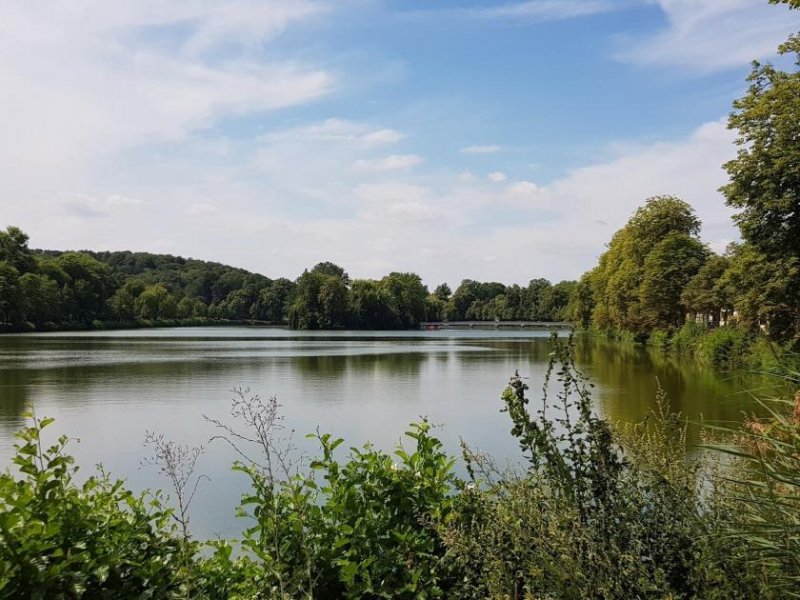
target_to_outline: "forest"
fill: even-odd
[[[415,329],[421,321],[502,320],[563,321],[575,282],[564,281],[554,285],[545,279],[534,279],[525,287],[464,279],[453,293],[447,284],[438,285],[432,294],[415,273],[391,273],[379,280],[351,279],[343,268],[329,262],[320,263],[293,280],[282,278],[274,279],[217,263],[142,252],[60,252],[29,249],[27,233],[11,225],[0,233],[0,330],[13,331],[102,328],[164,324],[197,324],[243,322],[286,324],[298,329]]]

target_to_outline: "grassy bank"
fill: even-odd
[[[684,423],[661,396],[658,410],[640,425],[616,426],[595,416],[588,381],[575,369],[571,343],[555,342],[541,398],[533,400],[526,380],[513,376],[499,403],[520,446],[520,466],[507,470],[464,445],[467,478],[455,475],[455,457],[448,456],[427,420],[411,425],[402,445],[392,455],[369,446],[342,451],[342,440],[317,432],[318,454],[312,458],[295,456],[281,421],[277,401],[239,392],[233,402],[230,422],[216,422],[218,439],[234,446],[240,459],[233,467],[251,483],[237,511],[247,524],[241,539],[204,542],[190,536],[191,503],[201,479],[193,468],[201,450],[180,446],[155,435],[148,438],[149,458],[171,485],[169,502],[162,493],[135,495],[102,471],[78,484],[66,437],[44,448],[41,433],[52,421],[34,417],[20,434],[13,469],[0,477],[0,596],[14,598],[475,598],[577,599],[582,598],[789,598],[800,582],[800,414],[785,416],[794,405],[777,404],[770,422],[752,423],[736,431],[708,431],[707,440],[715,451],[688,458]]]
[[[702,365],[724,370],[731,369],[747,369],[778,374],[800,369],[800,355],[797,351],[797,343],[780,344],[769,340],[763,335],[750,333],[735,327],[709,328],[692,323],[686,323],[678,330],[656,330],[650,333],[638,333],[614,330],[607,330],[596,333],[610,339],[645,345],[653,349],[682,358],[692,360]]]

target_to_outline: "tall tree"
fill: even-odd
[[[647,256],[644,263],[642,281],[639,292],[639,301],[645,329],[650,330],[661,328],[679,328],[684,321],[687,309],[681,300],[684,289],[697,274],[708,258],[709,252],[699,240],[683,233],[672,233],[659,242]]]
[[[4,261],[16,269],[21,274],[34,271],[35,267],[35,261],[28,247],[29,237],[20,228],[13,226],[8,226],[5,231],[0,231],[0,260]]]
[[[606,252],[600,257],[599,264],[583,282],[591,284],[592,323],[601,330],[611,328],[644,334],[657,327],[667,327],[677,322],[681,287],[686,281],[682,274],[677,286],[666,289],[671,283],[665,282],[665,290],[656,290],[658,271],[668,272],[672,268],[665,254],[666,246],[658,246],[668,239],[677,247],[682,243],[688,248],[697,247],[700,222],[693,209],[685,202],[673,196],[661,196],[648,199],[633,215],[626,225],[614,234]],[[657,298],[670,302],[665,312],[660,312],[655,305]],[[648,258],[658,247],[658,251],[647,265]],[[690,274],[689,278],[695,274],[699,264]],[[578,310],[585,311],[585,304]],[[587,296],[586,290],[582,290],[583,295]]]
[[[740,210],[734,217],[741,230],[744,239],[769,256],[800,256],[800,142],[800,70],[789,72],[782,71],[769,64],[755,62],[749,79],[751,85],[744,97],[734,102],[734,110],[729,119],[729,128],[738,130],[737,144],[739,148],[737,157],[723,165],[730,177],[730,182],[721,188],[730,206]],[[779,48],[781,54],[795,54],[795,66],[800,67],[800,36],[793,36]]]

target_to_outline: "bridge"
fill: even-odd
[[[516,321],[446,321],[444,322],[420,322],[420,328],[428,330],[449,329],[543,329],[547,330],[558,329],[570,329],[574,324],[567,322]]]

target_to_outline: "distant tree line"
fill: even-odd
[[[527,287],[464,280],[454,293],[443,283],[431,294],[417,274],[393,272],[379,280],[351,279],[343,268],[329,262],[320,263],[293,281],[285,278],[274,279],[217,263],[142,252],[66,252],[30,250],[27,235],[13,225],[0,232],[0,330],[34,330],[84,327],[101,324],[129,324],[155,322],[227,320],[232,321],[256,321],[290,325],[297,329],[355,328],[360,329],[404,329],[417,327],[421,321],[462,320],[563,320],[575,282],[562,282],[555,285],[544,279],[533,279]]]

